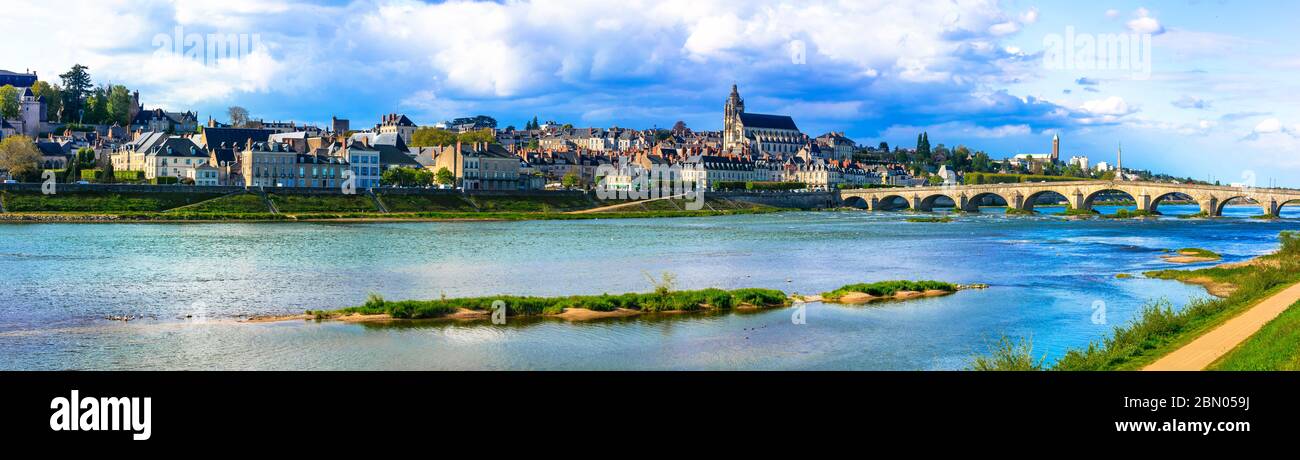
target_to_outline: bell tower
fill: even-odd
[[[740,115],[744,113],[744,102],[738,93],[738,88],[734,83],[724,109],[723,146],[724,150],[733,148],[741,144],[743,137],[743,127],[740,121]]]

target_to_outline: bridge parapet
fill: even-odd
[[[1258,204],[1266,215],[1277,216],[1281,207],[1289,203],[1300,203],[1300,190],[1269,188],[1251,188],[1150,182],[1108,181],[1063,181],[1059,182],[1046,182],[870,189],[853,189],[840,191],[841,202],[855,202],[859,199],[866,203],[868,209],[875,210],[897,207],[897,201],[906,201],[906,207],[916,210],[930,211],[940,197],[952,201],[958,209],[970,211],[978,210],[979,203],[989,196],[997,196],[1007,203],[1010,208],[1030,210],[1043,194],[1054,193],[1063,196],[1072,208],[1088,210],[1092,209],[1094,202],[1106,192],[1121,192],[1133,198],[1139,210],[1156,212],[1161,203],[1175,197],[1188,197],[1200,205],[1203,215],[1220,216],[1225,204],[1233,200],[1248,200]]]

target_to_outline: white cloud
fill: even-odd
[[[1165,28],[1156,18],[1152,17],[1150,11],[1145,8],[1140,8],[1134,12],[1135,18],[1127,22],[1127,26],[1131,32],[1142,34],[1147,34],[1158,35],[1165,32]]]
[[[1003,22],[995,24],[989,27],[989,33],[996,36],[1003,36],[1012,34],[1020,31],[1020,24],[1014,21]]]
[[[1119,17],[1121,13],[1118,10],[1114,9],[1108,9],[1105,13],[1106,18],[1114,19]]]
[[[1039,11],[1036,7],[1032,7],[1020,16],[1020,21],[1025,24],[1031,24],[1036,23],[1039,18]]]
[[[1253,131],[1254,134],[1270,134],[1283,132],[1285,129],[1279,119],[1275,118],[1269,118],[1257,124]]]
[[[1091,100],[1084,103],[1080,108],[1084,112],[1094,115],[1111,116],[1121,116],[1133,113],[1128,104],[1122,97],[1116,96],[1112,96],[1107,98],[1098,100]]]

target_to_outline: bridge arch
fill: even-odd
[[[891,194],[882,196],[875,200],[873,200],[871,210],[890,211],[908,209],[911,207],[911,203],[904,196],[896,194]]]
[[[854,195],[843,198],[843,206],[848,207],[860,209],[869,209],[869,204],[866,198],[859,196]]]
[[[1171,200],[1186,201],[1190,201],[1198,205],[1198,212],[1205,212],[1207,197],[1198,197],[1182,192],[1168,192],[1157,196],[1152,200],[1149,206],[1152,213],[1160,213],[1159,208],[1161,204]],[[1176,213],[1176,215],[1196,214],[1194,213]]]
[[[941,207],[948,207],[950,206],[956,209],[960,206],[958,200],[946,194],[940,193],[935,193],[925,196],[920,201],[917,210],[927,212],[933,211],[936,206]],[[953,203],[950,205],[947,203]]]
[[[1277,204],[1276,215],[1278,217],[1284,217],[1283,212],[1286,207],[1290,205],[1292,209],[1300,208],[1300,198],[1296,198],[1280,202]],[[1300,215],[1295,216],[1287,216],[1290,217],[1300,217]]]
[[[1097,189],[1087,194],[1082,203],[1082,209],[1093,210],[1094,206],[1104,197],[1109,197],[1114,198],[1121,194],[1127,196],[1127,201],[1133,201],[1133,205],[1121,206],[1121,209],[1140,210],[1144,210],[1145,207],[1139,198],[1142,194],[1134,191],[1113,187]]]
[[[991,201],[1002,201],[1001,206],[1008,207],[1013,206],[1013,202],[997,192],[980,192],[968,198],[964,211],[969,212],[979,212],[979,208],[986,202]]]
[[[1067,191],[1063,190],[1046,189],[1034,192],[1025,197],[1022,209],[1029,211],[1034,211],[1035,205],[1039,204],[1039,200],[1051,200],[1057,203],[1069,203],[1069,199],[1066,195]]]

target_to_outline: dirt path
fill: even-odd
[[[1205,334],[1147,366],[1142,370],[1172,371],[1177,370],[1202,370],[1246,340],[1268,322],[1275,318],[1300,299],[1300,284],[1296,284],[1258,303],[1246,311],[1222,324]]]
[[[643,200],[589,209],[567,212],[567,214],[583,214],[599,212],[605,212],[639,205],[656,201],[667,200],[686,197],[691,194],[680,194],[671,196]]]

